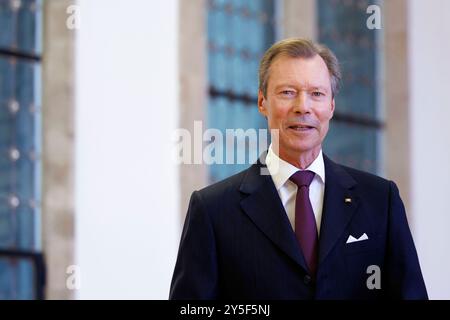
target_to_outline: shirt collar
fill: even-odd
[[[266,164],[274,182],[276,189],[279,190],[294,173],[298,171],[302,170],[289,163],[278,157],[272,149],[272,145],[270,144],[266,159]],[[304,170],[309,170],[313,172],[321,179],[322,183],[325,183],[325,174],[324,163],[322,151],[321,149],[316,159]]]

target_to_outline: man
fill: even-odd
[[[302,39],[287,39],[272,46],[265,54],[260,63],[258,105],[260,113],[266,117],[270,130],[278,130],[279,139],[273,140],[265,160],[270,175],[262,175],[263,161],[259,161],[247,170],[192,194],[182,236],[170,292],[170,299],[378,299],[382,298],[401,299],[427,299],[427,294],[414,245],[399,192],[394,182],[360,171],[336,164],[322,153],[322,143],[327,133],[335,107],[335,99],[340,79],[339,63],[333,53],[327,48]]]

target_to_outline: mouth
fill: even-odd
[[[287,128],[293,130],[295,131],[298,132],[307,132],[314,129],[315,127],[304,124],[299,124],[297,125],[292,125]]]

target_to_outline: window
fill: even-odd
[[[381,174],[382,169],[381,160],[381,139],[384,125],[379,92],[379,73],[381,61],[379,36],[380,30],[371,30],[367,28],[366,21],[369,16],[366,12],[367,7],[372,4],[380,5],[382,1],[350,0],[318,0],[317,5],[319,33],[319,42],[326,44],[336,54],[342,65],[343,77],[343,86],[336,100],[336,108],[334,117],[330,124],[330,129],[324,144],[324,150],[331,158],[340,163],[366,171]]]
[[[275,40],[275,1],[271,0],[248,1],[240,0],[211,0],[209,3],[207,19],[208,35],[208,75],[209,91],[208,114],[208,127],[219,129],[224,137],[223,143],[224,147],[223,163],[226,163],[226,156],[234,155],[234,164],[211,164],[210,169],[210,182],[219,181],[246,168],[257,159],[250,156],[256,155],[265,150],[251,150],[256,147],[249,145],[247,141],[236,141],[231,145],[225,143],[226,129],[267,129],[266,119],[257,111],[258,73],[259,61],[265,51]],[[247,151],[245,163],[238,164],[237,152],[243,148]]]
[[[0,0],[0,172],[0,299],[30,299],[43,298],[43,288],[44,272],[42,256],[39,252],[40,248],[40,229],[41,151],[41,115],[40,111],[41,95],[40,63],[41,59],[41,26],[42,2],[38,0]]]

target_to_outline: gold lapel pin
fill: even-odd
[[[352,201],[352,199],[350,198],[345,198],[344,202],[345,200],[345,203],[351,203]]]

